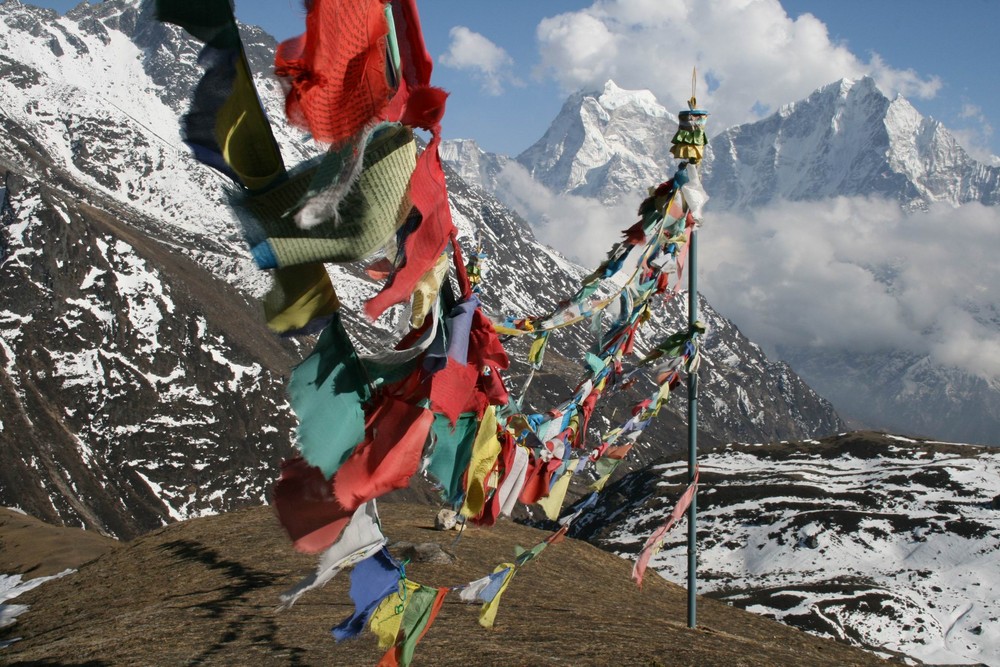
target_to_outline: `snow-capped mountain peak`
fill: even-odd
[[[516,158],[538,181],[554,192],[564,192],[596,198],[606,203],[619,201],[654,183],[665,180],[669,171],[662,166],[669,163],[669,139],[676,129],[676,118],[661,105],[649,91],[626,91],[609,80],[601,92],[581,92],[570,97],[544,136]]]
[[[957,206],[974,200],[990,205],[1000,203],[1000,169],[975,162],[940,121],[924,117],[902,95],[890,100],[869,76],[855,80],[843,79],[823,87],[804,99],[784,106],[769,118],[728,129],[712,138],[705,164],[705,184],[712,193],[714,209],[744,209],[777,200],[816,200],[836,196],[881,196],[900,201],[906,208],[921,208],[941,201]]]
[[[670,113],[657,101],[654,94],[648,90],[628,90],[620,88],[613,80],[608,80],[605,84],[603,91],[597,98],[598,105],[610,112],[615,111],[623,107],[632,106],[637,108],[651,117],[669,117]]]

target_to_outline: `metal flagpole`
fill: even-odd
[[[697,533],[696,521],[697,517],[697,492],[694,493],[688,511],[688,542],[687,546],[688,560],[688,628],[696,628],[697,555],[696,537]],[[698,375],[695,371],[688,374],[688,415],[689,425],[688,432],[689,458],[688,462],[689,484],[694,484],[697,462],[697,411]],[[698,317],[697,286],[697,232],[692,230],[689,241],[688,255],[689,301],[689,331],[694,332],[694,325]],[[696,168],[690,164],[689,169]]]

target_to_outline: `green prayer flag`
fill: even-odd
[[[454,429],[447,416],[439,414],[435,415],[431,430],[434,445],[429,458],[428,470],[444,488],[445,499],[453,504],[460,500],[464,489],[462,478],[468,466],[472,452],[472,447],[478,428],[479,419],[476,413],[464,413],[460,415]]]
[[[365,415],[362,404],[370,398],[366,375],[353,345],[344,330],[339,313],[335,313],[330,324],[321,335],[312,354],[293,370],[289,384],[291,406],[299,418],[298,445],[304,458],[312,465],[320,468],[329,479],[365,438]]]
[[[433,618],[435,611],[435,605],[439,592],[436,588],[422,586],[411,594],[411,598],[404,612],[400,630],[401,638],[397,644],[398,651],[397,655],[400,666],[405,667],[411,664],[417,643]]]

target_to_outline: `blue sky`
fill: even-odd
[[[541,137],[569,92],[582,87],[596,89],[610,76],[624,88],[650,88],[667,108],[680,108],[688,95],[691,67],[697,64],[702,75],[699,97],[714,112],[711,128],[761,117],[835,79],[872,73],[887,93],[901,92],[923,113],[943,121],[975,155],[1000,154],[1000,92],[996,68],[1000,58],[1000,0],[967,0],[946,5],[938,0],[641,0],[505,0],[494,2],[459,0],[423,0],[419,5],[426,40],[436,63],[434,83],[452,92],[443,128],[446,138],[476,138],[485,149],[515,155]],[[237,15],[245,22],[259,24],[280,39],[302,32],[303,12],[299,0],[236,0]],[[37,3],[63,11],[77,3],[55,0]]]

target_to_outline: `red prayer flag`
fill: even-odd
[[[322,552],[336,541],[354,513],[353,509],[346,508],[338,502],[332,491],[330,482],[318,467],[311,466],[299,456],[281,463],[281,477],[272,490],[272,500],[280,522],[298,550],[310,553]]]
[[[417,472],[434,415],[431,411],[411,405],[384,394],[380,402],[369,415],[366,426],[366,437],[339,469],[334,477],[333,490],[337,501],[351,512],[365,502],[397,488],[406,488],[411,476]]]

